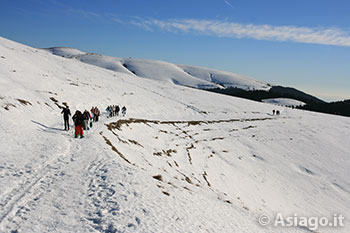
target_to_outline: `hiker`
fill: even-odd
[[[86,110],[85,110],[83,114],[84,120],[84,130],[89,130],[89,120],[91,120],[91,116],[89,112]]]
[[[124,105],[121,110],[123,118],[126,114],[126,107]]]
[[[110,117],[113,117],[114,115],[114,106],[110,105]]]
[[[97,107],[95,107],[97,106],[93,107],[92,106],[91,111],[93,115],[93,121],[96,122],[98,121],[99,111]]]
[[[111,115],[111,110],[110,106],[107,106],[106,110],[107,114],[107,117],[108,119]]]
[[[116,105],[116,110],[115,108],[116,112],[116,116],[120,115],[119,114],[120,109],[119,105]]]
[[[94,122],[95,122],[95,118],[97,118],[95,116],[96,112],[95,114],[95,109],[93,106],[90,111],[91,111],[91,115]]]
[[[275,115],[275,109],[272,110],[273,115]]]
[[[92,110],[92,108],[89,113],[90,113],[90,118],[91,116],[90,121],[90,128],[92,128],[93,124],[94,114]]]
[[[61,114],[63,114],[65,130],[69,131],[69,116],[71,115],[70,111],[69,106],[67,106],[62,110]]]
[[[100,112],[98,108],[97,107],[96,105],[94,109],[94,114],[95,118],[94,121],[97,122],[99,118]]]
[[[75,137],[76,139],[79,135],[81,137],[79,138],[84,138],[83,132],[84,118],[83,114],[78,110],[77,110],[73,116],[72,118],[74,122],[75,128]]]
[[[278,110],[276,110],[276,115],[280,115],[280,111]]]

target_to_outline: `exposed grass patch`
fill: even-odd
[[[162,152],[154,152],[153,155],[158,156],[162,156]]]
[[[177,186],[176,186],[172,183],[171,182],[167,182],[167,184],[175,188],[177,188]]]
[[[192,158],[190,153],[190,149],[193,149],[194,147],[194,146],[192,143],[191,146],[185,148],[187,152],[189,162],[192,166]]]
[[[112,150],[117,153],[120,157],[128,163],[131,164],[131,162],[127,159],[125,157],[120,151],[118,151],[116,147],[114,147],[110,140],[101,134],[104,139],[105,140],[107,145],[111,146]]]
[[[55,103],[58,103],[58,100],[53,97],[48,98]]]
[[[163,179],[161,175],[156,175],[154,176],[153,177],[153,178],[162,182],[163,182]]]
[[[143,145],[142,145],[136,141],[134,140],[129,139],[128,141],[133,144],[138,146],[143,147]]]
[[[116,134],[115,134],[120,142],[125,143],[123,144],[128,144],[128,142],[127,141],[122,139]]]
[[[48,93],[52,95],[56,95],[57,97],[58,94],[51,91],[46,91],[36,90],[36,92],[43,93]]]
[[[54,102],[55,105],[60,109],[65,108],[63,106],[59,105],[59,101],[53,97],[50,97],[49,99]]]
[[[13,104],[8,104],[4,106],[4,109],[8,111],[9,111],[9,107],[14,107],[15,108],[17,107]]]
[[[205,170],[204,173],[202,175],[208,186],[209,187],[211,187],[211,185],[207,178],[207,174]]]
[[[169,157],[171,157],[171,153],[177,153],[177,150],[173,149],[169,149],[165,151],[163,149],[163,152]]]
[[[170,194],[168,192],[164,191],[162,191],[162,193],[168,196],[170,196]]]
[[[189,135],[187,131],[182,131],[182,133],[186,135],[188,138],[192,139],[194,138],[190,135]],[[186,138],[185,136],[184,138]]]
[[[160,156],[162,156],[164,154],[168,156],[169,157],[171,157],[171,153],[176,153],[178,152],[174,149],[175,150],[171,149],[170,149],[166,150],[167,151],[163,150],[158,152],[154,152],[153,155]]]
[[[254,128],[257,128],[257,126],[247,126],[249,127],[244,127],[243,130]]]
[[[127,125],[134,123],[141,123],[148,124],[146,123],[157,124],[173,125],[180,124],[186,124],[189,126],[193,125],[208,124],[226,123],[235,122],[242,122],[259,121],[272,120],[276,120],[276,118],[261,118],[241,119],[231,119],[221,120],[201,121],[163,121],[155,120],[139,119],[132,118],[128,119],[121,119],[116,122],[111,122],[108,126],[110,130],[115,129],[121,130],[122,125]]]
[[[18,100],[21,104],[26,105],[32,105],[30,102],[22,99],[17,99],[17,102]]]
[[[193,184],[192,180],[188,177],[186,175],[185,181],[189,183],[189,184]]]
[[[45,101],[45,105],[51,108],[52,109],[54,108],[46,102]]]

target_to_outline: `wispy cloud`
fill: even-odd
[[[234,7],[228,0],[224,0],[224,1],[227,5],[233,9],[234,9]]]
[[[79,8],[75,8],[73,7],[68,3],[64,3],[63,1],[55,0],[45,0],[46,2],[50,4],[61,11],[62,11],[65,13],[70,15],[81,16],[85,18],[91,19],[101,17],[102,15],[98,13],[91,11]],[[39,1],[44,1],[44,0],[38,0]]]
[[[238,23],[214,20],[181,19],[166,20],[148,19],[136,19],[129,22],[132,24],[140,27],[146,30],[152,30],[157,29],[166,30],[170,32],[199,33],[198,34],[215,36],[220,37],[243,38],[250,38],[259,40],[280,41],[289,41],[301,43],[308,43],[329,45],[342,46],[350,46],[350,32],[342,30],[338,28],[307,27],[287,26],[260,25],[248,24],[242,24]]]
[[[81,9],[77,9],[69,8],[70,9],[66,9],[66,12],[70,14],[76,15],[80,15],[86,18],[93,18],[100,17],[100,14],[94,12]]]

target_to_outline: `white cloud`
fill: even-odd
[[[250,38],[259,40],[282,41],[289,41],[303,43],[307,43],[342,46],[350,46],[350,33],[337,28],[325,28],[317,27],[313,28],[309,27],[283,26],[264,25],[244,24],[214,20],[179,19],[169,20],[145,19],[138,19],[131,22],[133,24],[148,30],[152,30],[158,28],[162,30],[166,30],[172,32],[199,33],[200,34],[222,37],[243,38]]]

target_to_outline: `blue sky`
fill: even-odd
[[[132,57],[162,60],[180,64],[203,66],[243,74],[275,84],[295,87],[327,100],[350,99],[350,1],[344,0],[184,0],[53,0],[2,0],[0,10],[0,36],[35,47],[69,46],[90,52],[119,57]]]

